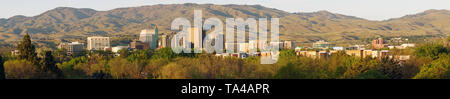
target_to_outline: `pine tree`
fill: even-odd
[[[20,53],[19,58],[22,59],[29,61],[36,65],[40,64],[39,63],[35,47],[32,43],[31,40],[30,36],[27,34],[23,37],[22,41],[18,44],[18,48],[19,52]]]
[[[54,74],[58,77],[61,77],[62,76],[61,72],[62,73],[60,69],[56,66],[56,62],[53,55],[52,56],[52,51],[45,51],[44,54],[44,56],[41,62],[41,72],[47,73]]]
[[[0,58],[0,79],[5,79],[5,78],[4,65],[3,67],[4,63],[1,55]]]

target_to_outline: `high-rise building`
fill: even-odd
[[[162,35],[159,43],[159,48],[163,48],[171,46],[170,45],[170,38],[167,34],[163,34],[165,35]]]
[[[110,38],[108,37],[103,37],[96,36],[92,37],[88,37],[87,40],[87,50],[104,50],[106,48],[110,48]]]
[[[202,28],[194,27],[192,27],[187,30],[190,30],[191,34],[190,32],[190,38],[189,42],[194,46],[191,46],[191,47],[200,49],[203,48],[203,41],[202,43],[204,36],[205,38],[205,35],[203,31],[202,32]]]
[[[158,46],[158,33],[159,31],[157,27],[155,29],[151,30],[146,29],[141,31],[139,40],[141,41],[149,44],[150,49],[156,49]]]
[[[70,43],[60,43],[58,46],[59,49],[63,49],[67,51],[65,52],[69,55],[78,55],[82,53],[84,49],[84,44],[82,43],[77,42],[74,42]]]

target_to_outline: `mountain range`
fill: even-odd
[[[18,15],[7,19],[0,19],[0,40],[5,42],[19,40],[22,34],[29,33],[35,39],[59,39],[82,38],[94,35],[114,36],[121,35],[138,35],[141,29],[150,29],[158,26],[161,33],[172,33],[170,26],[173,19],[180,17],[185,17],[191,20],[193,19],[194,9],[202,10],[203,14],[203,18],[217,17],[224,22],[225,18],[236,17],[245,18],[280,18],[280,38],[283,40],[294,40],[300,43],[307,43],[318,40],[326,40],[339,43],[357,42],[361,40],[379,37],[424,36],[446,36],[450,34],[450,10],[429,10],[419,13],[398,18],[380,21],[374,21],[347,15],[333,13],[326,11],[289,13],[284,11],[259,5],[231,5],[197,4],[188,3],[186,4],[163,4],[147,6],[120,8],[104,11],[98,11],[93,9],[81,8],[59,7],[45,12],[39,15],[30,17]]]

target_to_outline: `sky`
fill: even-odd
[[[312,12],[326,10],[331,12],[363,18],[371,20],[384,20],[401,17],[405,15],[415,14],[431,9],[445,9],[450,10],[450,0],[0,0],[0,18],[8,18],[17,15],[33,16],[38,15],[48,10],[58,7],[91,8],[100,11],[104,11],[124,7],[133,7],[146,5],[165,4],[180,4],[184,3],[213,4],[232,4],[253,5],[257,4],[271,8],[275,8],[281,10],[289,12]]]

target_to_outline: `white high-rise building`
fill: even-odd
[[[154,30],[150,30],[146,29],[141,31],[139,40],[142,42],[148,43],[151,50],[152,49],[156,49],[158,46],[158,29],[157,26]]]
[[[104,50],[106,48],[110,48],[110,38],[108,37],[103,37],[96,36],[92,37],[88,37],[87,40],[87,50]]]
[[[203,48],[202,44],[203,46],[203,39],[205,35],[203,33],[202,29],[197,27],[192,27],[188,29],[188,31],[189,29],[191,33],[190,34],[190,43],[194,45],[192,46],[191,47],[199,49],[202,49]]]

